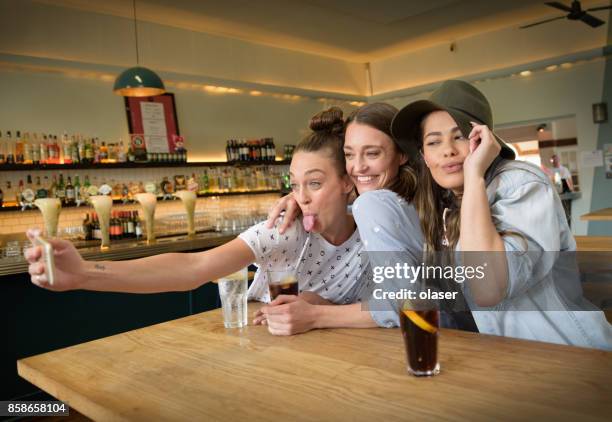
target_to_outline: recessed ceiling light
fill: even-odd
[[[533,73],[529,70],[524,70],[526,71],[521,71],[520,74],[522,76],[529,76]]]

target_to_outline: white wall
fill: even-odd
[[[513,27],[458,40],[452,40],[438,46],[404,54],[371,63],[373,91],[375,95],[437,82],[462,76],[480,74],[506,68],[510,68],[602,47],[606,45],[607,24],[595,29],[579,23],[562,20],[544,25],[523,30]],[[452,41],[456,41],[455,51],[451,52],[449,47]]]
[[[101,140],[114,141],[128,138],[128,129],[123,98],[112,93],[112,82],[62,74],[27,71],[12,71],[0,69],[0,109],[0,131],[15,130],[61,134],[65,130],[69,132],[100,136]],[[220,161],[225,159],[225,141],[231,138],[248,138],[273,137],[280,153],[284,144],[296,144],[305,133],[310,117],[329,104],[306,96],[295,100],[264,95],[256,97],[245,94],[217,94],[188,89],[174,89],[180,131],[185,137],[190,159],[194,161]],[[355,107],[344,103],[344,108],[347,112]]]
[[[206,76],[220,79],[260,83],[289,87],[358,95],[364,94],[366,88],[365,65],[277,48],[146,22],[139,22],[139,34],[141,63],[157,71]],[[0,14],[2,21],[0,28],[0,53],[127,67],[135,65],[134,26],[130,19],[37,3],[30,0],[3,0],[0,4]]]

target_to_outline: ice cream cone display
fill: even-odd
[[[56,237],[59,217],[61,210],[61,201],[57,198],[39,198],[34,201],[34,205],[38,207],[42,214],[46,233],[46,237]]]
[[[113,201],[111,197],[106,195],[95,195],[89,197],[89,200],[93,206],[99,218],[101,238],[101,249],[104,250],[109,248],[110,244],[110,237],[109,233],[111,210]]]
[[[147,244],[155,243],[154,222],[155,212],[157,201],[157,199],[155,195],[151,193],[140,193],[135,195],[135,199],[140,203],[142,207],[145,220],[146,229],[147,237]]]
[[[194,214],[197,196],[195,192],[185,190],[181,190],[174,193],[174,196],[180,198],[185,208],[187,214],[188,228],[188,236],[195,236],[196,231],[195,230]]]

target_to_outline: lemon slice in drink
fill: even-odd
[[[420,328],[432,334],[437,332],[437,328],[431,324],[416,312],[411,310],[403,310],[402,312],[416,325]]]

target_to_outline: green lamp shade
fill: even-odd
[[[165,93],[165,87],[160,77],[154,72],[148,68],[136,66],[123,71],[116,79],[113,87],[115,94],[130,97],[145,97],[159,95]]]

